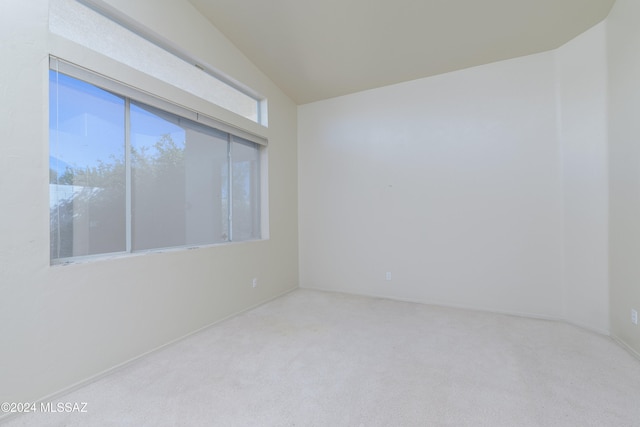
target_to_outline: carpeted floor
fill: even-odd
[[[86,413],[34,413],[8,419],[3,427],[24,426],[449,426],[640,426],[640,362],[608,338],[563,323],[308,290],[299,290],[214,326],[133,363],[96,382],[60,398],[53,402],[87,402]]]

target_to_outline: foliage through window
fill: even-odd
[[[101,88],[52,69],[50,75],[50,204],[51,262],[86,256],[260,239],[260,145],[232,134]]]

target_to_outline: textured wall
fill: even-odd
[[[561,146],[564,204],[564,257],[563,318],[605,333],[609,331],[608,265],[608,208],[607,121],[607,80],[606,25],[601,23],[556,51],[558,99],[558,127]]]
[[[562,260],[562,203],[561,172],[556,123],[556,95],[553,53],[543,53],[301,106],[299,110],[300,227],[301,286],[516,313],[555,317],[561,314]],[[392,272],[392,281],[385,281],[386,271]]]

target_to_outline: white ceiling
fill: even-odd
[[[188,0],[204,15],[287,94],[297,103],[301,104],[355,92],[557,48],[606,17],[615,0]]]

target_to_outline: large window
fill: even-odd
[[[130,96],[133,89],[123,86],[119,92],[117,83],[100,84],[103,78],[80,69],[68,74],[59,71],[57,59],[50,71],[50,203],[51,259],[53,263],[86,256],[260,239],[260,162],[261,144],[243,133],[196,114],[193,120],[162,107],[179,111],[181,107],[166,105],[166,101],[155,101],[145,94],[143,103]],[[82,80],[69,74],[91,77]]]

